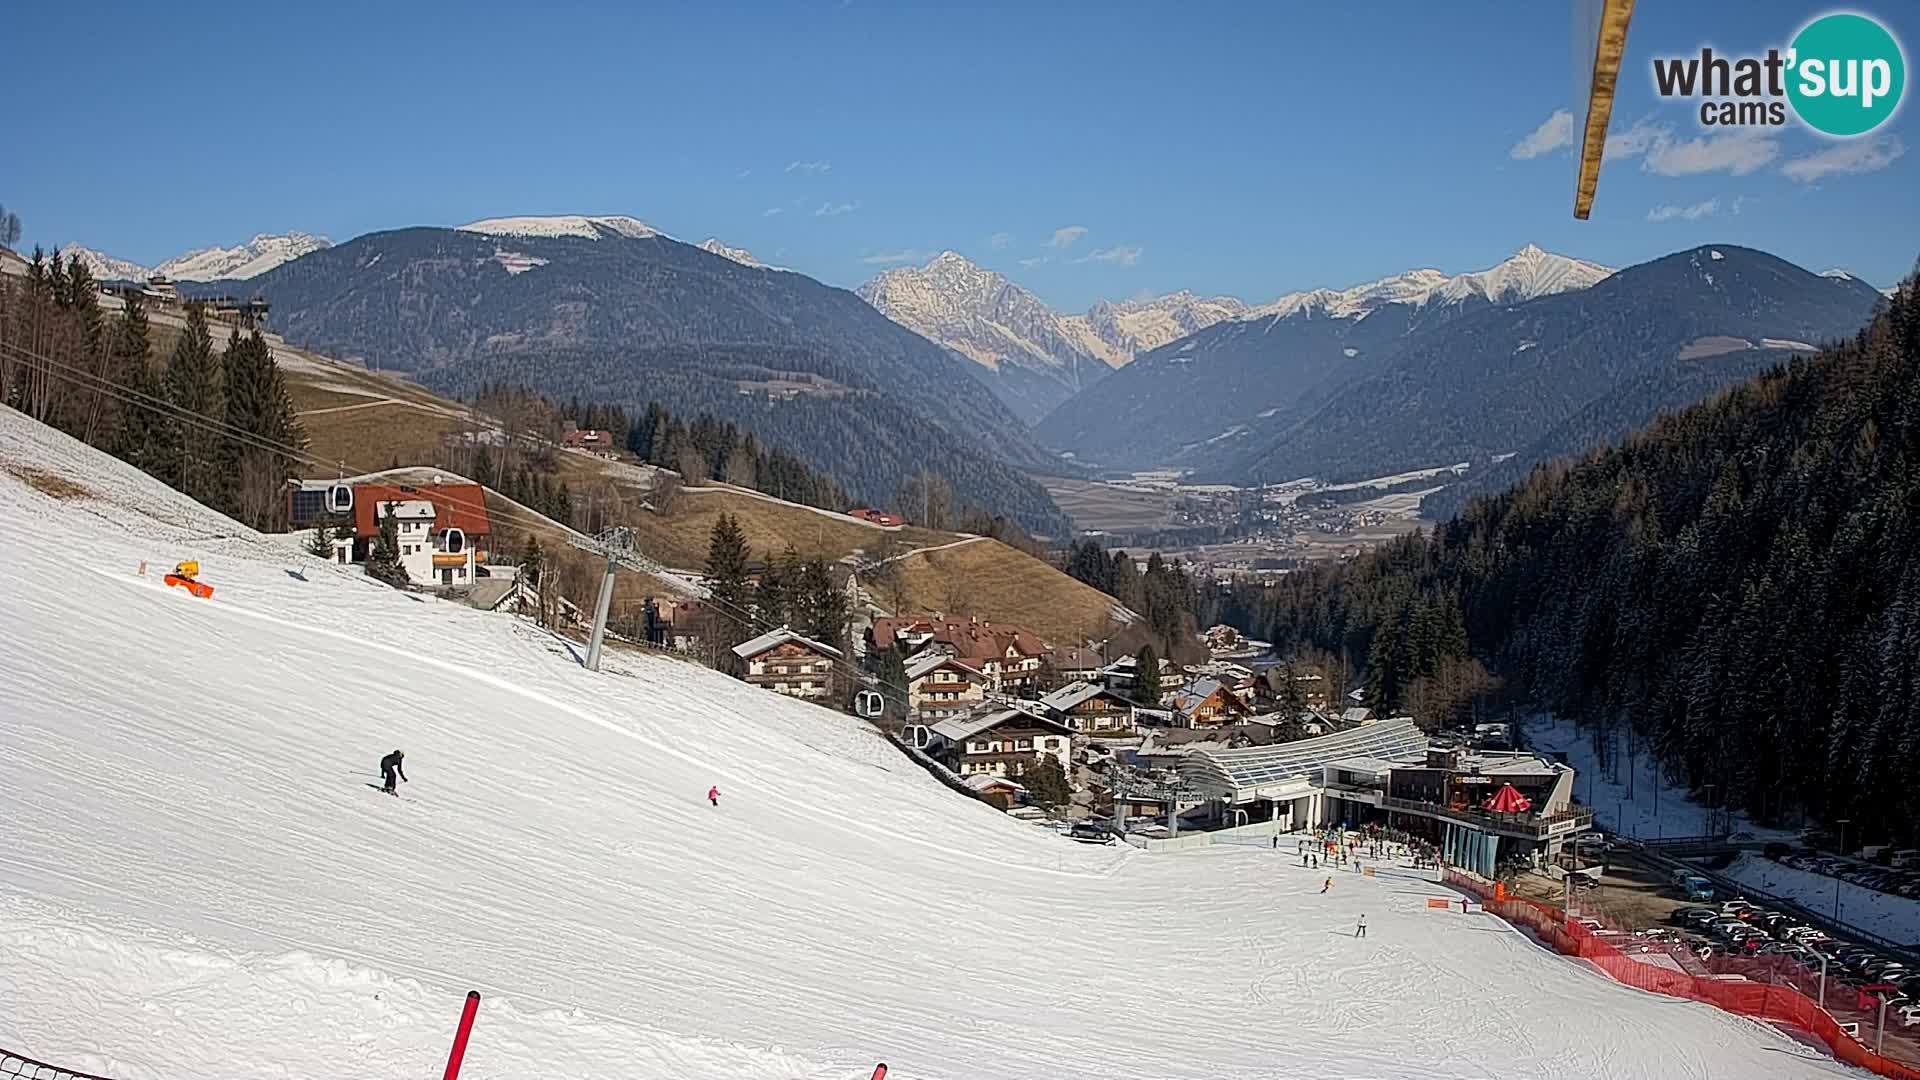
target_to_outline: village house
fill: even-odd
[[[870,631],[876,648],[893,644],[910,657],[924,651],[937,651],[953,657],[987,677],[987,689],[992,693],[1027,694],[1037,690],[1042,667],[1052,651],[1037,636],[1020,626],[970,619],[926,617],[918,618],[876,618]]]
[[[1106,661],[1099,650],[1086,647],[1069,647],[1054,650],[1053,663],[1056,674],[1063,684],[1075,682],[1100,682],[1100,671],[1106,666]]]
[[[906,669],[909,711],[918,722],[928,724],[969,713],[984,701],[988,680],[983,673],[954,657],[938,652],[925,652],[907,661]]]
[[[341,486],[337,482],[303,481],[289,487],[289,522],[295,531],[324,526],[334,530],[350,522],[352,538],[333,536],[334,561],[342,565],[365,563],[381,521],[391,514],[395,522],[400,561],[413,584],[443,588],[471,586],[485,557],[491,530],[481,485],[471,483],[347,484],[352,496],[351,516],[330,512],[328,490]]]
[[[1039,699],[1039,703],[1076,733],[1087,735],[1094,739],[1135,737],[1138,733],[1135,703],[1105,686],[1084,681],[1072,683]]]
[[[903,519],[898,515],[867,508],[858,508],[847,511],[848,516],[875,524],[888,527],[897,527],[904,524]]]
[[[1139,701],[1138,686],[1137,656],[1128,655],[1121,657],[1100,671],[1101,680],[1108,688]],[[1167,691],[1185,681],[1186,675],[1182,667],[1161,656],[1158,660],[1160,686],[1163,698]],[[1151,706],[1159,703],[1140,701],[1141,706]]]
[[[952,771],[964,779],[978,774],[1018,780],[1035,768],[1043,755],[1054,758],[1065,774],[1071,776],[1072,732],[1064,723],[1022,705],[988,706],[966,716],[950,718],[932,726],[929,752],[943,760]]]
[[[585,451],[610,460],[618,458],[620,449],[612,432],[604,430],[592,429],[570,428],[562,433],[561,440],[564,447]]]
[[[733,647],[732,652],[745,663],[745,680],[751,684],[783,695],[813,700],[825,699],[831,692],[834,665],[844,657],[839,650],[803,636],[785,626]]]
[[[1168,700],[1168,705],[1175,710],[1175,725],[1186,727],[1212,727],[1244,720],[1251,715],[1251,708],[1229,687],[1214,677],[1205,677],[1195,681],[1189,686],[1175,692]]]

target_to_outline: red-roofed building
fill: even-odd
[[[617,458],[620,449],[612,433],[607,430],[574,428],[563,432],[561,437],[563,445],[569,448],[585,450],[607,458]]]
[[[389,484],[353,484],[354,529],[353,562],[364,562],[372,539],[378,535],[380,518],[386,516],[389,504],[394,508],[402,563],[414,583],[444,587],[463,586],[473,582],[476,566],[484,560],[491,529],[481,485],[470,483],[430,483],[417,485]]]
[[[884,648],[892,644],[910,656],[929,650],[941,652],[987,677],[990,692],[1023,693],[1036,691],[1042,662],[1053,650],[1025,627],[971,619],[927,617],[875,618],[872,629],[874,646]]]

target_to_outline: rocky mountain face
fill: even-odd
[[[1246,309],[1244,304],[1230,298],[1200,298],[1185,292],[1143,301],[1102,303],[1083,315],[1062,316],[1026,289],[947,250],[922,267],[905,267],[883,272],[859,288],[857,293],[889,318],[976,363],[982,378],[1018,415],[1031,422],[1143,352]]]

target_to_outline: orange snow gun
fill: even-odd
[[[197,561],[188,560],[177,564],[173,572],[164,576],[164,583],[169,586],[184,588],[197,598],[210,598],[213,593],[213,586],[197,581],[199,566]]]

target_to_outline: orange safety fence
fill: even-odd
[[[1644,990],[1706,1003],[1732,1013],[1801,1029],[1826,1043],[1836,1059],[1895,1080],[1920,1080],[1920,1069],[1880,1055],[1846,1032],[1832,1014],[1792,985],[1698,976],[1636,960],[1550,904],[1522,898],[1495,898],[1495,883],[1450,866],[1442,871],[1443,881],[1481,897],[1485,910],[1528,930],[1561,953],[1586,960],[1619,982]],[[1831,1001],[1837,993],[1852,996],[1856,1008],[1869,1009],[1872,998],[1848,987],[1836,987],[1828,993]]]

